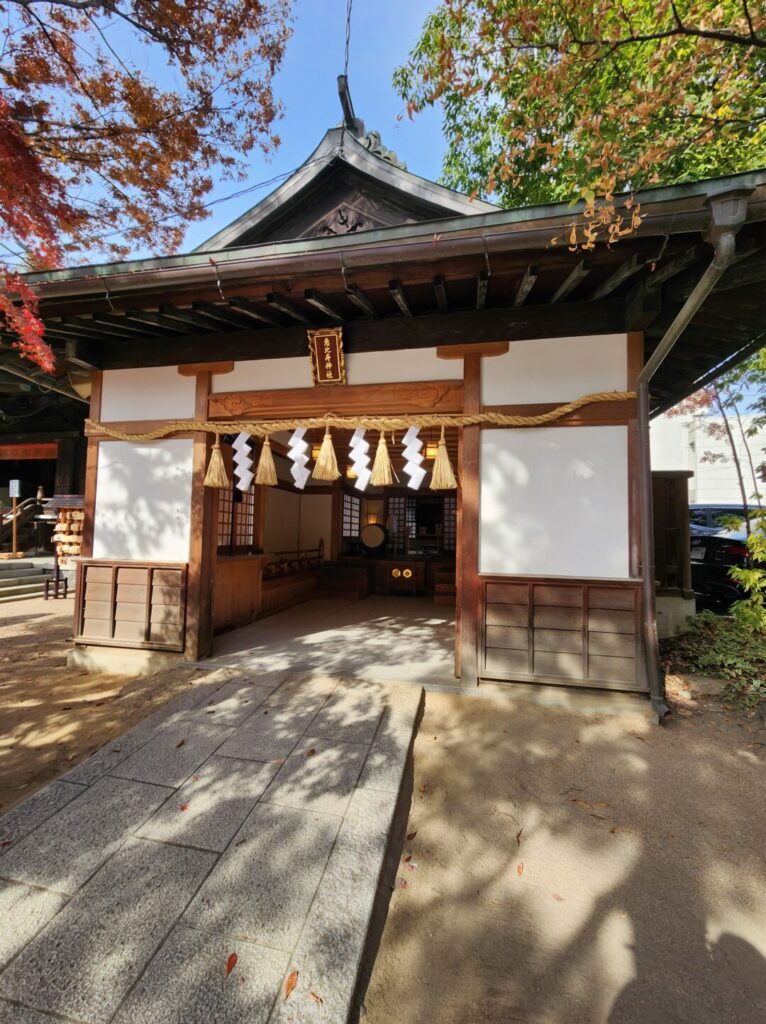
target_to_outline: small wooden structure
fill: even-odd
[[[518,681],[648,691],[649,633],[640,591],[653,559],[641,540],[641,495],[648,491],[639,456],[647,442],[634,395],[639,373],[709,262],[710,196],[744,195],[748,213],[737,237],[742,260],[720,282],[652,380],[652,410],[664,409],[749,350],[758,318],[751,282],[766,277],[766,173],[645,191],[639,197],[643,219],[638,231],[618,244],[581,255],[550,243],[572,224],[568,204],[504,211],[412,175],[356,118],[327,133],[305,165],[256,206],[189,254],[33,275],[49,336],[79,368],[92,368],[83,556],[77,606],[76,643],[173,650],[194,661],[211,653],[214,633],[316,593],[413,590],[456,601],[456,686]],[[312,482],[300,493],[290,480],[285,436],[275,436],[279,487],[217,492],[203,486],[216,423],[340,416],[481,414],[538,415],[589,393],[627,393],[620,401],[596,401],[540,427],[515,429],[488,423],[453,428],[447,438],[460,489],[453,496],[453,547],[430,556],[388,549],[380,563],[360,552],[344,523],[374,515],[383,526],[402,491],[367,491],[355,512],[343,503],[356,493],[343,456],[349,433],[334,435],[344,477],[335,483]],[[316,385],[309,356],[307,330],[342,328],[346,384]],[[118,438],[161,430],[177,421],[187,425],[151,442]],[[273,567],[287,546],[298,549],[283,573]],[[312,560],[321,539],[326,547],[321,566]],[[322,430],[306,436],[318,446]]]

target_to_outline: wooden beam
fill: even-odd
[[[271,292],[266,295],[266,302],[273,308],[302,323],[307,324],[311,323],[310,318],[305,315],[290,299],[276,292]]]
[[[402,314],[407,317],[412,317],[413,315],[408,303],[402,286],[399,281],[393,280],[389,282],[388,290]]]
[[[206,372],[212,374],[228,374],[234,370],[234,361],[222,361],[214,363],[196,363],[182,364],[177,367],[179,375],[186,377],[197,377],[199,373]]]
[[[183,309],[170,305],[160,305],[160,311],[166,318],[188,326],[196,327],[200,328],[204,331],[210,332],[216,330],[216,325],[211,322],[210,318],[194,312],[189,309]],[[218,330],[221,331],[221,326],[218,324]]]
[[[591,267],[583,257],[579,262],[572,270],[567,277],[554,294],[551,300],[551,305],[561,301],[573,291],[591,271]]]
[[[546,304],[509,308],[459,311],[444,315],[435,313],[412,318],[386,318],[382,320],[353,320],[344,322],[344,349],[349,353],[396,349],[410,349],[503,340],[508,341],[621,332],[626,329],[624,300],[607,299],[599,302],[571,302],[563,306]],[[172,339],[137,339],[129,344],[107,339],[88,347],[92,359],[102,368],[117,368],[211,361],[302,356],[306,355],[306,336],[304,327],[290,326],[279,328],[250,329],[230,333],[194,334]]]
[[[229,328],[239,329],[252,326],[250,318],[227,305],[220,305],[206,301],[193,301],[192,306],[194,312],[210,319],[214,325],[222,324]]]
[[[89,324],[85,323],[78,319],[66,317],[62,319],[62,328],[71,336],[77,336],[85,338],[101,339],[107,336],[116,336],[125,339],[130,334],[124,330],[115,330],[102,327],[94,323]]]
[[[658,288],[668,280],[683,271],[699,258],[700,251],[698,246],[692,246],[679,255],[661,265],[646,277],[646,286],[650,291]]]
[[[460,635],[456,639],[459,646],[459,666],[461,686],[477,686],[479,673],[479,509],[480,427],[463,427],[460,451],[459,482],[460,490],[459,577],[457,581],[457,599],[459,606]],[[481,410],[481,356],[469,355],[464,360],[464,412],[473,413]]]
[[[243,298],[235,297],[230,300],[230,305],[245,316],[263,324],[274,326],[279,326],[278,321],[272,316],[248,300]]]
[[[194,661],[212,654],[213,621],[213,595],[215,580],[215,549],[218,494],[215,489],[203,486],[211,445],[211,437],[202,431],[194,434],[193,453],[190,544],[188,571],[185,645],[184,653],[187,660]],[[205,416],[212,377],[211,372],[199,372],[196,379],[195,398],[195,417],[202,420]]]
[[[162,330],[177,333],[185,333],[185,327],[160,314],[141,310],[129,310],[127,316],[132,323],[145,324],[153,328],[158,328]]]
[[[437,381],[330,386],[262,391],[216,393],[211,395],[208,402],[208,419],[241,419],[247,417],[270,419],[322,416],[329,410],[344,416],[441,412],[461,412],[463,404],[463,380],[441,380]]]
[[[447,296],[445,279],[443,275],[437,275],[433,281],[433,288],[439,311],[443,314],[448,313],[449,309]]]
[[[82,343],[76,340],[70,340],[65,343],[65,354],[64,359],[67,364],[91,371],[98,369],[88,358],[87,352]]]
[[[644,268],[646,261],[642,254],[634,253],[593,290],[590,296],[591,302],[608,296],[630,278]]]
[[[513,305],[516,309],[523,304],[534,285],[539,275],[539,268],[535,265],[531,265],[527,267],[514,295]]]
[[[84,495],[84,517],[82,534],[81,553],[84,558],[91,558],[93,554],[94,528],[98,462],[100,441],[95,438],[91,438],[87,441]],[[103,374],[99,371],[94,371],[91,378],[91,389],[89,415],[91,419],[98,421],[101,415]],[[81,577],[82,568],[78,567],[77,572],[78,582]]]
[[[145,324],[136,322],[128,319],[124,314],[104,314],[96,313],[89,318],[94,324],[98,324],[111,329],[108,333],[112,333],[112,329],[116,330],[124,335],[126,333],[130,335],[137,334],[145,337],[148,333]]]
[[[306,289],[304,292],[304,299],[308,303],[328,317],[338,322],[342,322],[344,318],[330,303],[329,301],[322,293],[315,289]]]
[[[489,273],[486,269],[482,269],[477,275],[476,294],[476,302],[475,306],[476,310],[481,310],[485,307],[489,283]]]
[[[491,357],[505,355],[509,350],[510,342],[487,342],[469,345],[438,346],[436,352],[437,358],[446,359],[464,359],[473,355],[478,355],[484,357]]]
[[[346,287],[346,294],[349,300],[357,306],[360,310],[374,319],[378,319],[378,312],[372,300],[355,284],[351,284]]]

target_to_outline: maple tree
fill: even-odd
[[[395,71],[394,83],[412,115],[428,106],[440,105],[448,148],[443,167],[443,181],[455,188],[497,197],[506,205],[583,200],[569,243],[591,249],[599,238],[613,241],[636,228],[641,216],[634,206],[623,212],[613,198],[617,192],[737,172],[766,164],[766,0],[534,0],[446,0],[428,17],[408,63]]]
[[[0,14],[4,22],[0,64],[0,241],[5,254],[0,261],[0,310],[7,341],[45,370],[53,369],[53,354],[44,339],[33,290],[24,280],[19,269],[44,269],[103,253],[112,259],[123,257],[138,243],[163,252],[179,246],[187,223],[203,218],[213,179],[243,177],[243,157],[257,146],[267,153],[279,143],[273,126],[281,111],[272,89],[290,32],[290,0],[96,0],[0,0]]]

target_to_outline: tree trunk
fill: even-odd
[[[717,387],[713,387],[712,390],[715,403],[721,416],[730,446],[732,456],[735,466],[743,505],[745,512],[745,526],[746,536],[749,538],[751,530],[749,517],[747,514],[748,506],[748,502],[741,462],[736,447],[728,416],[721,400],[720,394]]]

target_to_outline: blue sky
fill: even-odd
[[[353,7],[349,68],[349,81],[356,115],[364,120],[366,128],[380,131],[384,145],[396,152],[412,172],[433,179],[439,176],[445,147],[438,111],[429,110],[410,121],[391,85],[393,69],[404,61],[419,35],[425,17],[436,5],[435,0],[355,0]],[[214,199],[297,167],[309,156],[328,128],[338,124],[341,114],[335,78],[343,71],[345,32],[345,0],[297,0],[294,9],[294,34],[287,47],[285,59],[275,85],[275,94],[284,102],[284,119],[276,126],[283,144],[269,160],[253,153],[248,180],[241,185],[227,181],[218,185],[209,198]],[[252,206],[272,189],[266,188],[215,206],[208,220],[190,226],[183,249],[193,248]]]

